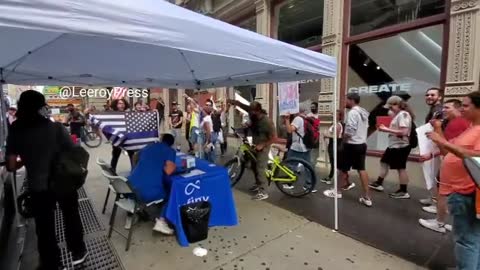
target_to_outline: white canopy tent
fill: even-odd
[[[335,58],[281,42],[193,12],[162,0],[84,0],[80,1],[64,0],[0,0],[0,84],[37,85],[121,86],[136,87],[207,88],[314,79],[336,76],[337,67]],[[336,99],[334,99],[334,113],[336,110]]]
[[[332,57],[284,43],[188,10],[165,1],[155,0],[85,0],[81,1],[59,0],[0,0],[0,66],[3,83],[27,85],[73,85],[150,87],[157,86],[177,88],[207,88],[284,81],[293,81],[336,76],[336,61]]]

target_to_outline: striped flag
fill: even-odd
[[[151,112],[111,112],[100,114],[92,115],[92,123],[100,128],[105,136],[112,142],[112,145],[120,147],[126,150],[138,150],[153,142],[159,141],[158,112],[153,111]]]

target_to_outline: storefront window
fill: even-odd
[[[350,35],[355,35],[397,24],[408,22],[438,14],[444,13],[445,9],[445,0],[426,0],[422,1],[416,0],[388,1],[386,0],[351,0],[351,24]]]
[[[441,77],[442,48],[443,36],[443,25],[436,25],[368,42],[350,45],[347,92],[358,92],[361,97],[361,106],[370,111],[370,126],[368,144],[369,150],[382,150],[386,149],[388,141],[386,134],[377,132],[375,128],[377,116],[387,115],[388,111],[382,107],[390,95],[398,95],[407,100],[415,115],[417,126],[422,125],[428,110],[424,100],[425,91],[429,88],[440,85]]]
[[[312,102],[318,102],[318,99],[321,87],[321,81],[319,80],[311,81],[304,81],[300,82],[299,87],[299,98],[300,104],[304,104],[311,105]],[[287,132],[286,127],[283,120],[281,116],[277,114],[277,137],[285,139],[287,138]],[[278,101],[277,103],[277,109],[278,107]]]
[[[243,86],[235,87],[235,93],[241,96],[241,98],[242,98],[248,102],[252,102],[255,101],[256,95],[256,86],[254,85],[249,85],[247,86]],[[238,128],[242,126],[244,121],[244,120],[248,119],[243,116],[243,113],[236,109],[235,111],[234,109],[234,127]]]
[[[280,6],[278,12],[278,39],[282,41],[302,47],[310,47],[316,45],[321,44],[322,40],[322,27],[323,23],[324,1],[322,0],[289,0]]]

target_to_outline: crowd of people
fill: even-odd
[[[443,233],[453,229],[457,262],[459,269],[480,269],[480,197],[479,192],[463,163],[463,158],[480,155],[480,92],[473,92],[462,100],[452,99],[442,102],[442,89],[432,88],[426,91],[425,99],[429,112],[424,122],[431,124],[433,130],[426,135],[438,146],[438,152],[421,156],[420,160],[424,165],[424,178],[431,197],[420,200],[423,210],[437,215],[435,219],[420,219],[419,223],[426,228]],[[251,165],[256,180],[250,190],[255,193],[253,200],[268,199],[267,180],[263,171],[267,168],[269,151],[276,138],[275,125],[260,103],[254,101],[249,106],[234,100],[226,100],[218,106],[211,98],[201,104],[185,94],[187,104],[185,113],[181,111],[177,102],[172,102],[167,122],[169,133],[162,136],[160,143],[147,146],[138,152],[127,151],[132,168],[128,179],[146,202],[168,199],[168,183],[157,179],[167,179],[175,170],[175,147],[178,152],[184,139],[188,143],[189,153],[212,163],[216,163],[216,147],[220,144],[220,151],[223,155],[227,148],[228,119],[229,109],[236,105],[246,112],[245,128],[249,130],[256,159]],[[9,171],[26,165],[33,197],[36,202],[34,217],[37,224],[38,244],[42,263],[48,270],[59,265],[59,255],[54,236],[53,213],[54,202],[58,201],[65,217],[67,246],[73,252],[74,262],[78,264],[84,261],[87,255],[81,232],[76,194],[58,198],[48,192],[48,167],[58,149],[71,147],[71,141],[65,132],[59,140],[51,133],[58,129],[55,123],[48,121],[48,107],[42,94],[34,91],[27,91],[20,96],[18,112],[12,109],[8,112],[9,135],[7,141],[7,155]],[[323,194],[328,197],[342,198],[342,193],[355,188],[355,183],[350,180],[349,170],[357,170],[363,191],[358,201],[369,208],[373,206],[371,191],[383,192],[385,179],[391,169],[398,172],[398,189],[388,195],[393,199],[409,199],[408,187],[409,181],[406,165],[411,152],[418,144],[414,114],[405,100],[398,96],[391,96],[385,103],[392,121],[387,125],[379,124],[376,130],[388,134],[388,145],[380,161],[380,172],[375,182],[369,182],[366,166],[367,142],[369,123],[369,112],[362,107],[359,94],[349,93],[346,100],[347,115],[343,118],[343,111],[338,111],[336,115],[338,123],[326,130],[323,136],[329,140],[328,147],[331,169],[327,177],[320,179],[322,183],[331,184],[335,170],[339,171],[338,188],[325,190]],[[296,115],[286,114],[283,119],[288,135],[286,157],[300,158],[313,165],[320,138],[318,103],[313,103],[307,106],[302,105]],[[83,114],[70,104],[68,120],[71,134],[81,136],[80,128],[97,109],[91,108]],[[123,112],[130,110],[128,102],[122,98],[108,103],[108,110]],[[153,230],[172,235],[173,230],[160,215]],[[115,174],[122,149],[112,145],[111,169]],[[135,103],[134,110],[140,112],[150,110],[141,103]],[[40,140],[21,139],[33,133],[44,138]],[[154,172],[150,171],[152,161],[164,168]],[[452,226],[446,223],[448,213],[454,218]],[[338,136],[337,149],[334,149],[334,136]],[[158,102],[157,111],[166,105],[162,102]],[[338,157],[338,162],[333,158],[336,150]],[[183,127],[187,136],[182,139]],[[306,189],[313,183],[305,183]],[[53,252],[41,252],[46,249]],[[42,159],[34,158],[42,155]]]
[[[425,100],[430,109],[424,122],[431,125],[433,131],[426,133],[427,137],[438,146],[439,151],[422,155],[419,160],[423,163],[423,170],[426,186],[431,197],[420,199],[422,210],[436,215],[435,219],[419,219],[419,224],[428,229],[442,233],[453,230],[454,235],[456,260],[458,269],[480,269],[480,192],[463,163],[463,158],[480,156],[480,92],[473,92],[461,100],[450,99],[443,102],[442,91],[438,87],[426,90]],[[342,193],[356,186],[348,180],[348,172],[352,169],[358,171],[362,186],[362,195],[358,201],[368,207],[373,205],[369,189],[379,192],[384,192],[383,183],[390,170],[398,170],[399,189],[388,195],[394,199],[409,199],[408,187],[409,179],[406,167],[411,150],[417,147],[418,143],[414,115],[407,102],[399,96],[393,96],[388,99],[385,106],[392,118],[389,126],[377,125],[377,131],[388,133],[388,146],[380,161],[380,173],[376,181],[370,183],[365,167],[369,113],[360,106],[360,95],[352,93],[347,96],[346,108],[349,110],[344,123],[337,126],[337,133],[339,137],[338,164],[333,163],[333,146],[329,143],[329,151],[332,168],[329,176],[321,181],[330,185],[334,170],[336,166],[340,173],[338,191],[331,189],[325,191],[324,196],[342,198]],[[448,213],[454,218],[452,225],[446,223]],[[333,125],[326,135],[332,138]]]

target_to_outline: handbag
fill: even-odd
[[[478,188],[480,188],[480,157],[468,157],[470,158],[465,158],[463,161],[463,163],[467,171],[468,172]]]

